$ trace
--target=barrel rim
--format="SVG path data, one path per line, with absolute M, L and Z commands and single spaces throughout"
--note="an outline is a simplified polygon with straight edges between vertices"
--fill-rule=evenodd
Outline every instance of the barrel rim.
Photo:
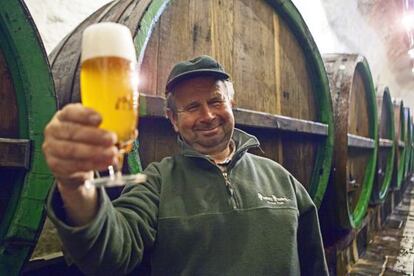
M 372 189 L 375 173 L 375 169 L 377 157 L 378 145 L 378 126 L 377 109 L 376 102 L 375 87 L 372 79 L 372 75 L 370 69 L 367 59 L 363 55 L 358 55 L 356 67 L 360 68 L 364 74 L 362 76 L 366 85 L 368 85 L 368 93 L 370 93 L 368 100 L 369 100 L 368 105 L 372 108 L 372 113 L 368 115 L 371 122 L 369 131 L 371 136 L 375 141 L 375 146 L 374 151 L 370 159 L 367 164 L 367 172 L 364 177 L 364 183 L 368 183 L 363 188 L 361 193 L 360 198 L 354 211 L 350 214 L 351 224 L 354 229 L 360 226 L 368 208 L 369 200 L 371 195 Z
M 371 198 L 375 204 L 384 202 L 388 192 L 391 183 L 394 166 L 394 161 L 395 155 L 396 145 L 397 144 L 393 143 L 391 150 L 387 159 L 387 167 L 384 179 L 382 184 L 379 190 L 377 195 L 374 195 L 375 189 L 373 189 Z M 389 113 L 390 117 L 390 126 L 387 133 L 387 137 L 394 139 L 395 135 L 394 113 L 392 99 L 391 101 L 391 96 L 388 85 L 382 89 L 383 93 L 382 99 L 386 102 L 386 109 L 385 111 Z M 381 123 L 378 117 L 378 124 Z M 379 132 L 379 126 L 378 129 Z
M 332 97 L 338 97 L 335 104 L 344 109 L 339 112 L 335 109 L 335 137 L 334 164 L 342 168 L 333 173 L 334 177 L 338 181 L 333 181 L 335 197 L 339 207 L 335 210 L 338 221 L 341 227 L 345 229 L 354 228 L 358 228 L 361 224 L 367 209 L 372 190 L 377 156 L 378 142 L 378 117 L 375 90 L 370 69 L 367 61 L 365 57 L 356 53 L 328 53 L 323 55 L 324 61 L 327 67 L 328 74 L 332 75 L 331 81 L 335 76 L 339 78 L 340 82 L 335 84 L 335 87 L 331 87 Z M 346 165 L 340 157 L 343 158 L 348 155 L 348 145 L 347 141 L 348 129 L 349 107 L 355 73 L 359 72 L 365 87 L 365 97 L 367 98 L 369 127 L 369 136 L 374 142 L 374 147 L 370 157 L 367 163 L 366 172 L 363 178 L 364 185 L 361 190 L 358 201 L 352 211 L 349 203 L 348 188 L 343 182 L 346 181 Z M 339 71 L 334 71 L 330 64 L 336 64 L 341 66 Z M 346 123 L 342 122 L 346 117 Z
M 403 182 L 405 178 L 409 177 L 409 169 L 410 155 L 411 149 L 412 147 L 410 142 L 411 140 L 411 132 L 410 128 L 411 122 L 411 111 L 409 107 L 404 107 L 404 116 L 406 120 L 406 129 L 404 137 L 405 147 L 404 152 L 405 156 L 404 165 Z
M 404 171 L 404 166 L 400 165 L 405 163 L 406 150 L 405 145 L 402 150 L 399 150 L 399 160 L 395 159 L 397 161 L 399 161 L 400 167 L 399 165 L 396 169 L 396 183 L 392 183 L 395 185 L 392 185 L 394 190 L 398 190 L 401 188 L 403 179 Z M 405 126 L 404 105 L 403 100 L 399 100 L 394 99 L 393 102 L 394 105 L 399 106 L 400 120 L 400 136 L 398 140 L 395 136 L 396 152 L 397 152 L 398 145 L 401 140 L 401 137 L 405 137 L 405 131 L 406 133 Z
M 19 113 L 19 137 L 32 140 L 32 153 L 31 167 L 26 173 L 22 173 L 22 178 L 15 179 L 13 193 L 16 198 L 11 198 L 0 227 L 0 236 L 3 241 L 0 250 L 0 270 L 7 274 L 17 274 L 34 248 L 35 242 L 40 233 L 41 227 L 45 217 L 44 202 L 54 180 L 46 164 L 41 148 L 43 141 L 43 131 L 46 124 L 51 118 L 56 110 L 56 99 L 54 95 L 54 85 L 52 76 L 50 72 L 46 53 L 36 27 L 28 9 L 23 1 L 3 1 L 0 11 L 0 35 L 4 37 L 0 41 L 0 47 L 9 54 L 4 55 L 14 83 Z M 13 244 L 13 240 L 26 241 L 22 245 L 20 241 L 17 247 Z
M 413 145 L 414 139 L 414 125 L 413 118 L 411 115 L 411 125 L 410 130 L 411 128 L 411 139 L 410 143 L 411 147 L 410 158 L 410 167 L 409 165 L 411 175 L 414 170 L 414 143 Z
M 334 139 L 334 128 L 333 107 L 330 92 L 329 82 L 322 57 L 309 29 L 306 24 L 305 21 L 293 2 L 284 0 L 266 0 L 267 3 L 270 4 L 289 25 L 295 37 L 302 46 L 304 51 L 305 57 L 311 62 L 307 64 L 310 65 L 309 72 L 315 72 L 317 81 L 314 85 L 314 90 L 316 93 L 316 100 L 320 100 L 320 107 L 318 115 L 318 119 L 329 126 L 328 131 L 328 135 L 325 141 L 321 143 L 322 150 L 318 151 L 316 159 L 309 193 L 317 206 L 319 207 L 323 199 L 329 180 L 333 157 Z

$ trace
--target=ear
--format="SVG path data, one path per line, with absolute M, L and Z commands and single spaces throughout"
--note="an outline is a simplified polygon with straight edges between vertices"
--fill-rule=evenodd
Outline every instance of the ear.
M 178 125 L 177 114 L 174 113 L 171 109 L 167 109 L 166 112 L 166 114 L 172 125 L 173 125 L 174 131 L 178 133 Z

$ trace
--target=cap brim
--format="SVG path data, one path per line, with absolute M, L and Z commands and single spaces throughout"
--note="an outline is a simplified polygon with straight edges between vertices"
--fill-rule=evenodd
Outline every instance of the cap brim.
M 176 76 L 167 83 L 166 87 L 166 91 L 167 93 L 179 82 L 185 79 L 202 75 L 214 76 L 218 79 L 228 79 L 231 77 L 227 73 L 220 71 L 212 69 L 197 69 L 199 70 L 188 71 L 184 73 L 180 74 Z

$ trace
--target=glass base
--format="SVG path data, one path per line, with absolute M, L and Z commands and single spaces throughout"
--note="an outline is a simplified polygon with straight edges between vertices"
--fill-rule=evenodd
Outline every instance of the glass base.
M 127 184 L 136 184 L 140 183 L 145 182 L 146 178 L 147 178 L 145 174 L 137 173 L 139 174 L 125 175 L 116 175 L 116 174 L 111 176 L 99 178 L 88 180 L 85 181 L 85 185 L 91 187 L 93 186 L 98 187 L 108 187 L 123 186 Z

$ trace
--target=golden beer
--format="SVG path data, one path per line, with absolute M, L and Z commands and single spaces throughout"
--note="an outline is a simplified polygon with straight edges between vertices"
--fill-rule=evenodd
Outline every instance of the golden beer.
M 116 23 L 106 22 L 92 25 L 84 30 L 82 40 L 81 71 L 81 97 L 83 105 L 97 111 L 102 117 L 102 122 L 99 127 L 116 133 L 118 137 L 118 162 L 113 166 L 109 166 L 109 176 L 85 181 L 85 185 L 104 186 L 116 186 L 128 183 L 139 183 L 145 181 L 146 175 L 140 174 L 122 175 L 121 169 L 123 162 L 124 153 L 129 151 L 132 147 L 138 118 L 138 76 L 135 49 L 130 31 L 127 27 Z
M 89 26 L 84 32 L 82 42 L 81 87 L 81 97 L 83 105 L 93 109 L 99 113 L 103 119 L 100 127 L 107 130 L 115 132 L 118 137 L 119 147 L 126 150 L 125 145 L 133 141 L 138 118 L 138 79 L 136 63 L 135 49 L 129 29 L 121 24 L 107 22 Z
M 100 127 L 107 130 L 115 132 L 121 145 L 134 139 L 134 132 L 137 125 L 137 109 L 138 105 L 137 86 L 137 73 L 132 62 L 126 59 L 118 57 L 99 57 L 85 60 L 82 65 L 81 74 L 81 97 L 83 105 L 93 109 L 100 113 L 103 119 Z

